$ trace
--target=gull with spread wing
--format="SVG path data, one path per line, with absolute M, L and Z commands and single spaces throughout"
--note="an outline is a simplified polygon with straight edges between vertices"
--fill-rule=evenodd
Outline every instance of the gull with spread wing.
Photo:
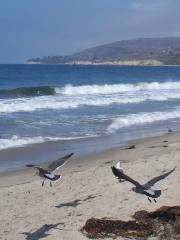
M 33 167 L 39 170 L 38 175 L 43 178 L 44 178 L 43 183 L 42 181 L 42 186 L 44 186 L 44 181 L 47 179 L 51 180 L 50 181 L 50 186 L 52 186 L 52 185 L 51 181 L 55 181 L 61 178 L 61 175 L 59 175 L 55 174 L 55 171 L 59 168 L 63 166 L 67 161 L 74 153 L 69 153 L 71 154 L 65 155 L 65 156 L 58 159 L 49 164 L 49 166 L 45 169 L 41 167 L 35 165 L 29 164 L 25 166 L 28 167 Z
M 117 168 L 115 167 L 117 166 L 112 166 L 111 168 L 113 173 L 117 179 L 123 179 L 130 182 L 136 186 L 132 188 L 132 192 L 133 191 L 137 193 L 146 195 L 148 198 L 149 202 L 151 202 L 151 197 L 156 203 L 156 198 L 159 198 L 161 194 L 161 190 L 155 190 L 151 188 L 159 181 L 165 178 L 172 173 L 175 169 L 176 168 L 174 168 L 168 172 L 161 175 L 153 178 L 146 183 L 142 185 L 141 184 L 130 177 L 128 176 Z

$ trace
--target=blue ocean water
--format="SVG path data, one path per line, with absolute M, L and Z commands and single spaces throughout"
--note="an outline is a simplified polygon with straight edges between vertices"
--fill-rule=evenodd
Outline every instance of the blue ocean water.
M 103 66 L 35 65 L 0 65 L 0 150 L 48 141 L 80 139 L 89 139 L 90 143 L 87 151 L 92 152 L 117 146 L 128 140 L 141 137 L 157 135 L 167 132 L 167 128 L 170 127 L 174 130 L 180 130 L 180 67 L 159 67 L 113 66 Z M 101 145 L 99 139 L 104 139 Z

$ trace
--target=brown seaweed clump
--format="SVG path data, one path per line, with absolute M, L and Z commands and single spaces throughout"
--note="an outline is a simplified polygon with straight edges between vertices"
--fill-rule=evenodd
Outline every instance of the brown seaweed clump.
M 112 237 L 114 238 L 119 236 L 131 239 L 138 239 L 145 240 L 149 237 L 156 237 L 161 240 L 167 240 L 180 239 L 180 206 L 174 206 L 172 207 L 164 206 L 152 212 L 148 212 L 144 210 L 136 212 L 133 216 L 134 220 L 128 221 L 116 220 L 112 220 L 104 218 L 100 219 L 92 218 L 87 220 L 84 227 L 80 230 L 90 238 L 99 238 Z

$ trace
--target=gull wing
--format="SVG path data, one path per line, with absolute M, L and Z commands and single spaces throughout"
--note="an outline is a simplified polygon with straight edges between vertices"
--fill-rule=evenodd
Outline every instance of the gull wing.
M 154 185 L 159 181 L 162 180 L 172 173 L 175 169 L 174 167 L 173 169 L 168 172 L 156 177 L 155 177 L 147 182 L 147 183 L 142 186 L 146 188 L 148 189 L 152 187 Z
M 111 167 L 113 173 L 117 178 L 122 179 L 123 179 L 130 182 L 136 186 L 138 187 L 141 186 L 139 183 L 128 176 L 121 171 L 115 167 L 113 167 L 115 166 Z
M 65 156 L 58 159 L 49 164 L 49 165 L 47 169 L 47 171 L 52 172 L 54 171 L 60 167 L 62 167 L 65 163 L 74 153 L 69 153 L 71 154 L 65 155 Z
M 27 164 L 26 167 L 29 167 L 38 169 L 39 171 L 43 170 L 44 172 L 44 169 L 35 165 L 29 164 Z

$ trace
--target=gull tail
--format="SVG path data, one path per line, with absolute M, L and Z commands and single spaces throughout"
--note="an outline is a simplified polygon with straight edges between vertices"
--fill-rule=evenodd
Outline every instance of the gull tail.
M 154 190 L 155 194 L 156 199 L 157 198 L 160 197 L 160 196 L 162 192 L 161 190 Z

